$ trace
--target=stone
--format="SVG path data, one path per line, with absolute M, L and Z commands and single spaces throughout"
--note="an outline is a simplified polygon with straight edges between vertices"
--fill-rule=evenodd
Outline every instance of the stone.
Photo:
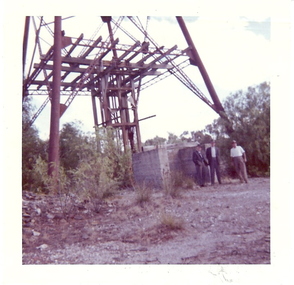
M 48 219 L 52 219 L 56 216 L 50 213 L 48 213 L 47 216 Z
M 47 244 L 43 244 L 39 246 L 36 248 L 41 250 L 41 251 L 49 247 L 48 246 Z
M 41 214 L 41 209 L 40 208 L 36 208 L 35 210 L 38 216 L 39 215 Z
M 36 231 L 32 230 L 32 234 L 35 236 L 40 236 L 40 233 Z

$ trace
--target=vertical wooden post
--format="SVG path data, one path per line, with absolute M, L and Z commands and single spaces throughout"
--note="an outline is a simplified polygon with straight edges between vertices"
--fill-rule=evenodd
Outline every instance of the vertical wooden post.
M 26 59 L 28 43 L 28 38 L 30 22 L 30 16 L 26 16 L 25 23 L 24 37 L 23 42 L 23 76 L 24 78 L 25 69 Z
M 54 56 L 53 61 L 53 86 L 51 102 L 51 114 L 50 127 L 49 150 L 48 173 L 52 178 L 54 182 L 54 186 L 58 186 L 59 162 L 59 130 L 60 108 L 60 97 L 61 75 L 61 65 L 62 61 L 61 56 L 61 41 L 62 37 L 61 30 L 61 17 L 56 15 L 54 22 Z

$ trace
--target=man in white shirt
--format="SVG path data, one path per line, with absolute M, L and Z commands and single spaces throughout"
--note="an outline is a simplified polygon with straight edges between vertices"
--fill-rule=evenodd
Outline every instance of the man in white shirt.
M 244 149 L 240 146 L 238 146 L 236 141 L 234 139 L 232 142 L 232 147 L 230 151 L 230 155 L 232 160 L 232 162 L 239 177 L 242 183 L 243 182 L 248 183 L 247 171 L 245 162 L 247 161 L 246 155 Z

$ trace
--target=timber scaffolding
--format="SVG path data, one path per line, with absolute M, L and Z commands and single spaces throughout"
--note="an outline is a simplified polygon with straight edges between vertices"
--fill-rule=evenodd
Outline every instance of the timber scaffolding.
M 42 111 L 54 95 L 54 78 L 58 78 L 54 73 L 54 63 L 56 67 L 55 47 L 58 36 L 61 44 L 61 57 L 58 72 L 60 73 L 59 86 L 59 95 L 68 97 L 63 104 L 59 102 L 58 111 L 60 118 L 70 105 L 76 96 L 85 95 L 91 96 L 93 109 L 94 125 L 106 127 L 111 126 L 117 130 L 117 135 L 123 142 L 124 147 L 130 146 L 133 152 L 141 152 L 142 148 L 139 125 L 139 121 L 147 118 L 139 119 L 137 110 L 140 92 L 168 76 L 173 75 L 179 80 L 198 97 L 220 115 L 226 117 L 222 106 L 215 92 L 181 16 L 176 18 L 189 46 L 184 50 L 179 50 L 176 45 L 170 48 L 166 48 L 156 43 L 136 17 L 119 17 L 115 20 L 111 16 L 101 17 L 102 25 L 107 24 L 108 35 L 104 41 L 101 36 L 91 39 L 84 39 L 82 34 L 77 38 L 65 36 L 60 24 L 60 36 L 58 30 L 54 32 L 54 43 L 44 55 L 41 50 L 40 30 L 45 27 L 49 30 L 49 26 L 41 16 L 37 18 L 41 21 L 38 28 L 35 22 L 36 42 L 36 47 L 39 47 L 40 61 L 33 64 L 33 68 L 28 73 L 24 80 L 23 89 L 23 97 L 34 95 L 47 95 L 44 102 L 32 118 L 30 123 L 33 124 Z M 194 65 L 198 67 L 211 97 L 211 102 L 182 70 L 189 65 Z M 123 27 L 122 23 L 128 19 L 144 36 L 144 41 L 140 42 Z M 122 44 L 115 36 L 118 29 L 133 40 L 133 44 Z M 24 64 L 26 57 L 28 35 L 29 17 L 27 17 L 24 40 Z M 50 108 L 54 108 L 53 103 Z

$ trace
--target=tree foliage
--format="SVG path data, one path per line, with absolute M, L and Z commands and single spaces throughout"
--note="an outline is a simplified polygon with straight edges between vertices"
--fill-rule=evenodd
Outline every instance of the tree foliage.
M 22 110 L 22 183 L 23 189 L 31 190 L 37 183 L 38 185 L 36 174 L 34 169 L 38 158 L 46 159 L 46 143 L 40 139 L 38 135 L 38 131 L 35 127 L 30 125 L 30 121 L 34 108 L 32 104 L 30 98 L 26 97 L 23 103 Z
M 169 132 L 168 135 L 167 144 L 175 144 L 181 142 L 181 140 L 182 139 L 178 138 L 178 136 L 174 134 Z
M 53 189 L 47 171 L 48 158 L 47 160 L 48 143 L 39 139 L 37 130 L 33 127 L 25 128 L 26 123 L 30 117 L 26 114 L 30 111 L 31 105 L 24 103 L 23 121 L 23 189 L 27 190 L 48 192 L 49 191 L 64 193 L 71 191 L 88 196 L 100 198 L 106 193 L 114 189 L 128 186 L 132 184 L 131 165 L 131 152 L 127 150 L 123 151 L 122 142 L 115 136 L 115 130 L 111 128 L 98 128 L 95 135 L 87 135 L 82 132 L 80 122 L 73 122 L 64 124 L 60 132 L 60 160 L 58 189 Z
M 229 122 L 220 117 L 210 124 L 203 130 L 192 131 L 189 138 L 189 133 L 185 131 L 178 137 L 170 132 L 166 143 L 178 143 L 182 141 L 195 142 L 202 144 L 209 143 L 212 138 L 217 140 L 217 144 L 221 151 L 221 159 L 225 166 L 227 174 L 233 174 L 234 171 L 230 162 L 230 154 L 231 140 L 234 139 L 245 149 L 248 161 L 247 166 L 248 171 L 251 176 L 265 175 L 269 175 L 270 169 L 270 84 L 266 82 L 261 83 L 261 84 L 247 88 L 245 91 L 240 90 L 226 98 L 223 104 Z M 158 145 L 159 137 L 152 139 L 145 142 L 152 145 Z M 228 133 L 228 124 L 231 124 L 233 128 L 233 133 Z M 161 138 L 163 144 L 165 140 Z
M 83 133 L 82 134 L 80 122 L 71 122 L 63 125 L 60 134 L 60 164 L 66 171 L 74 169 L 78 166 L 79 162 L 88 151 L 87 148 L 87 140 Z
M 230 139 L 235 139 L 245 149 L 248 160 L 247 167 L 250 175 L 269 175 L 270 165 L 270 87 L 269 83 L 265 82 L 259 85 L 251 87 L 244 91 L 241 90 L 229 96 L 223 103 L 225 111 L 234 129 L 233 134 L 228 134 L 226 126 L 228 122 L 221 118 L 215 120 L 203 130 L 190 132 L 184 131 L 179 137 L 172 133 L 168 133 L 168 139 L 157 136 L 146 141 L 144 145 L 153 145 L 158 146 L 166 144 L 180 143 L 184 141 L 201 143 L 202 144 L 209 143 L 212 137 L 217 140 L 217 144 L 221 151 L 221 155 L 224 162 L 229 161 L 229 150 L 231 146 Z M 121 187 L 131 185 L 131 152 L 124 152 L 121 143 L 115 134 L 115 130 L 111 128 L 96 129 L 96 136 L 88 136 L 83 133 L 79 122 L 72 122 L 64 125 L 60 133 L 60 163 L 65 179 L 69 179 L 71 183 L 63 183 L 68 186 L 75 184 L 75 188 L 91 189 L 94 194 L 99 189 L 109 189 L 117 185 Z M 30 100 L 26 98 L 23 103 L 22 130 L 22 179 L 23 189 L 34 190 L 44 186 L 45 166 L 47 162 L 48 142 L 40 139 L 36 128 L 28 124 L 33 111 L 33 107 Z M 232 170 L 227 162 L 227 174 Z
M 203 144 L 210 143 L 211 139 L 211 137 L 208 133 L 207 135 L 204 131 L 195 131 L 191 132 L 192 139 L 194 140 L 191 141 L 194 141 L 200 144 Z
M 222 143 L 224 148 L 230 149 L 230 140 L 235 139 L 246 151 L 248 161 L 247 165 L 248 171 L 251 175 L 260 175 L 269 174 L 270 166 L 270 87 L 269 83 L 265 82 L 256 86 L 250 87 L 245 91 L 241 90 L 229 96 L 224 102 L 224 108 L 227 115 L 233 126 L 234 131 L 230 138 L 226 131 L 226 126 L 227 122 L 220 118 L 216 120 L 210 125 L 206 126 L 206 132 L 217 138 Z
M 163 138 L 161 137 L 157 136 L 152 139 L 149 139 L 145 141 L 144 145 L 147 146 L 152 146 L 150 145 L 159 146 L 164 145 L 167 140 L 165 139 L 167 138 Z

